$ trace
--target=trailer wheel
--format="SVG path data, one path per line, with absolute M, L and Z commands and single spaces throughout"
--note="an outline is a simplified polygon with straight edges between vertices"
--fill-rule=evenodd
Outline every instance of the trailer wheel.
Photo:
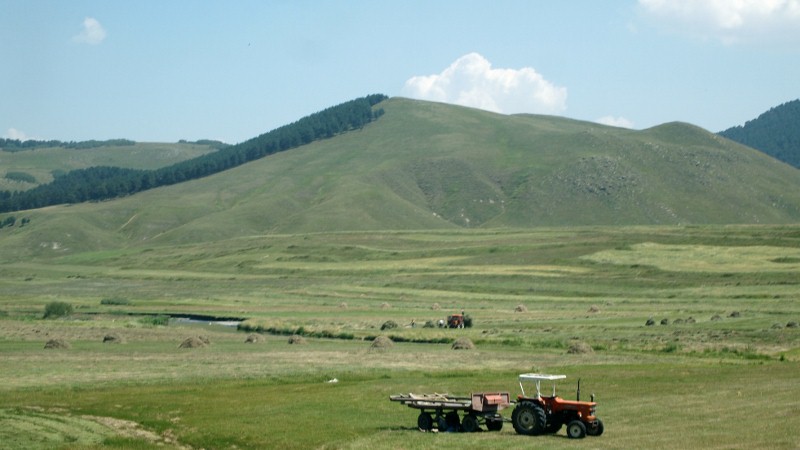
M 474 432 L 479 431 L 479 424 L 477 416 L 473 414 L 468 414 L 464 416 L 461 422 L 461 427 L 464 432 Z
M 428 413 L 423 411 L 419 414 L 417 423 L 419 429 L 425 431 L 431 431 L 433 427 L 433 421 L 432 416 Z
M 501 420 L 488 420 L 487 418 L 486 422 L 486 426 L 489 431 L 499 431 L 502 429 L 503 425 L 503 421 Z
M 584 423 L 579 420 L 572 420 L 567 426 L 567 437 L 574 439 L 580 439 L 586 437 L 586 427 Z
M 587 434 L 591 436 L 599 436 L 603 434 L 604 428 L 603 421 L 598 418 L 594 424 L 589 426 L 587 429 Z
M 533 435 L 538 435 L 544 432 L 546 424 L 546 416 L 544 410 L 537 404 L 527 401 L 523 401 L 517 405 L 512 414 L 512 423 L 515 430 L 518 434 Z

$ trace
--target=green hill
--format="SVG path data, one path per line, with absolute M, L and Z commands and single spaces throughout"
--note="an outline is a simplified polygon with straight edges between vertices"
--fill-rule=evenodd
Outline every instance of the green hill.
M 800 168 L 800 117 L 800 98 L 777 106 L 762 114 L 757 118 L 746 122 L 744 126 L 736 126 L 718 133 L 727 138 L 762 151 L 774 157 L 795 167 Z
M 116 200 L 12 213 L 30 220 L 24 227 L 0 229 L 0 246 L 19 255 L 47 254 L 156 244 L 173 245 L 271 233 L 299 233 L 316 231 L 519 227 L 597 225 L 670 224 L 787 223 L 800 221 L 800 172 L 763 154 L 686 123 L 670 123 L 639 132 L 551 116 L 522 115 L 506 116 L 457 106 L 395 98 L 376 105 L 386 111 L 383 117 L 364 128 L 270 156 L 209 177 L 149 191 Z
M 52 181 L 55 174 L 97 166 L 107 166 L 137 169 L 155 169 L 200 156 L 217 150 L 220 144 L 212 141 L 169 143 L 148 143 L 127 141 L 128 145 L 99 145 L 82 148 L 73 148 L 55 145 L 44 145 L 14 150 L 0 146 L 0 191 L 26 190 Z

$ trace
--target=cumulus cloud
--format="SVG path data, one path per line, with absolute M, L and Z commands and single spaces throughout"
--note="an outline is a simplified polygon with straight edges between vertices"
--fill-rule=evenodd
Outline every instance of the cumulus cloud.
M 526 113 L 559 114 L 566 109 L 567 88 L 554 85 L 531 67 L 525 67 L 518 69 L 494 69 L 488 60 L 478 53 L 471 53 L 459 58 L 439 74 L 415 76 L 407 80 L 401 94 L 412 98 L 442 102 L 477 108 L 505 114 Z
M 610 115 L 608 116 L 604 116 L 594 121 L 604 125 L 631 129 L 635 125 L 631 121 L 623 117 L 615 117 Z
M 777 40 L 800 39 L 800 0 L 639 0 L 638 4 L 645 13 L 672 29 L 701 37 L 717 39 L 727 44 L 732 44 L 744 41 L 767 39 Z
M 4 137 L 8 139 L 17 140 L 22 141 L 31 140 L 32 138 L 28 136 L 23 132 L 14 128 L 9 128 L 6 132 Z
M 107 34 L 104 28 L 96 19 L 87 16 L 82 23 L 82 31 L 72 38 L 75 42 L 93 45 L 99 44 L 105 40 Z

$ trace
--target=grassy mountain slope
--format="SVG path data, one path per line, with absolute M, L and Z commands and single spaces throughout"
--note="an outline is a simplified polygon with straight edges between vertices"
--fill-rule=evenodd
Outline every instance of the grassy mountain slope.
M 505 116 L 463 107 L 395 98 L 380 104 L 386 111 L 383 118 L 359 130 L 252 162 L 213 176 L 112 201 L 16 213 L 18 217 L 30 216 L 31 223 L 22 228 L 0 230 L 0 246 L 11 246 L 25 253 L 99 249 L 147 243 L 176 244 L 269 233 L 357 230 L 518 227 L 614 224 L 786 223 L 800 221 L 800 172 L 759 152 L 687 124 L 672 123 L 639 132 L 555 117 L 527 115 Z
M 800 121 L 800 98 L 777 106 L 762 114 L 757 118 L 749 121 L 743 126 L 736 126 L 718 133 L 727 138 L 762 151 L 778 159 L 796 167 L 800 168 Z
M 12 152 L 0 151 L 0 190 L 24 190 L 52 181 L 54 170 L 68 171 L 96 166 L 107 166 L 137 169 L 155 169 L 199 156 L 217 150 L 213 146 L 193 143 L 144 143 L 138 142 L 132 145 L 120 146 L 112 145 L 80 149 L 72 149 L 60 147 L 41 148 Z M 23 172 L 35 177 L 36 183 L 29 183 L 5 179 L 5 174 L 11 172 Z

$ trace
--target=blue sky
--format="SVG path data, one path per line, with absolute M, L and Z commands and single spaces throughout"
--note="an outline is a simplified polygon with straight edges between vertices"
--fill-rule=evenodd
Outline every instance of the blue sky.
M 800 96 L 800 0 L 568 0 L 418 1 L 414 0 L 262 1 L 84 1 L 0 0 L 0 136 L 7 138 L 77 140 L 124 138 L 145 141 L 216 139 L 235 144 L 340 102 L 373 93 L 445 101 L 507 113 L 544 113 L 641 129 L 677 119 L 715 131 L 742 124 L 768 109 Z

